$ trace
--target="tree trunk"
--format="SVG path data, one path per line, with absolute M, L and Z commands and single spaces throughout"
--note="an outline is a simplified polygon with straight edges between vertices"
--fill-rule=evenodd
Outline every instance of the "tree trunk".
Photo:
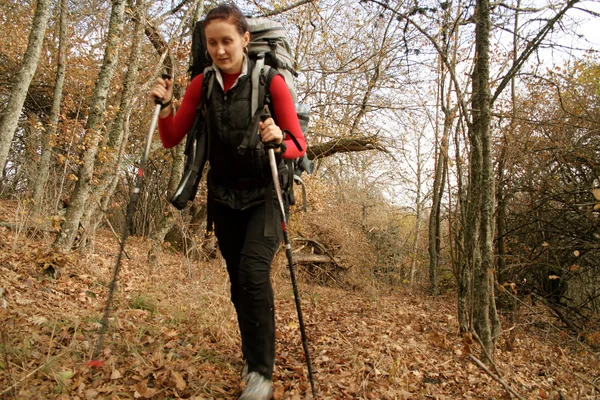
M 454 259 L 458 288 L 457 304 L 458 312 L 458 321 L 461 334 L 469 332 L 471 325 L 471 318 L 472 314 L 470 308 L 472 304 L 471 298 L 472 294 L 472 265 L 469 261 L 466 249 L 466 240 L 465 227 L 468 226 L 467 221 L 470 208 L 465 193 L 463 181 L 464 172 L 461 162 L 457 161 L 456 166 L 457 188 L 457 209 L 456 213 L 458 221 L 455 224 L 457 227 L 453 238 L 456 250 Z M 461 140 L 462 126 L 459 122 L 457 126 L 454 137 L 455 155 L 456 160 L 461 160 Z
M 489 361 L 488 356 L 493 359 L 494 344 L 490 316 L 494 299 L 490 278 L 494 271 L 493 236 L 494 190 L 494 180 L 491 145 L 490 120 L 489 56 L 490 13 L 488 0 L 476 0 L 476 55 L 473 79 L 473 132 L 471 136 L 474 140 L 472 147 L 478 157 L 479 165 L 475 164 L 479 169 L 472 169 L 473 175 L 472 188 L 477 188 L 476 198 L 480 201 L 472 203 L 480 206 L 473 212 L 479 214 L 479 224 L 467 226 L 468 230 L 478 230 L 478 241 L 473 241 L 474 291 L 474 313 L 473 318 L 475 330 L 481 340 L 485 353 L 482 357 Z
M 417 261 L 419 252 L 418 246 L 420 237 L 422 211 L 423 207 L 421 198 L 422 182 L 421 145 L 422 134 L 420 134 L 418 138 L 417 151 L 417 156 L 416 177 L 417 181 L 416 186 L 416 218 L 414 238 L 412 253 L 412 258 L 409 272 L 409 276 L 411 287 L 414 287 L 415 283 Z
M 50 0 L 38 0 L 29 37 L 27 49 L 24 55 L 22 64 L 18 74 L 17 74 L 14 88 L 11 93 L 8 103 L 0 120 L 0 168 L 4 169 L 7 160 L 11 145 L 28 91 L 30 85 L 38 65 L 50 10 Z
M 117 187 L 124 153 L 130 130 L 125 128 L 132 110 L 133 100 L 137 94 L 136 88 L 141 56 L 142 42 L 144 35 L 144 23 L 146 10 L 142 0 L 136 3 L 136 18 L 134 18 L 134 28 L 132 44 L 127 65 L 127 70 L 124 80 L 120 104 L 106 140 L 105 161 L 101 167 L 97 185 L 92 191 L 92 198 L 82 219 L 82 224 L 90 234 L 95 230 L 95 226 L 101 221 L 109 201 Z
M 158 245 L 163 242 L 167 234 L 172 230 L 175 225 L 175 219 L 173 215 L 174 211 L 172 207 L 168 207 L 166 211 L 166 215 L 163 215 L 157 229 L 152 236 L 152 240 L 153 244 L 150 248 L 148 254 L 148 260 L 151 267 L 155 266 L 157 258 L 156 256 Z M 185 140 L 170 151 L 173 157 L 173 162 L 166 195 L 171 196 L 175 191 L 183 174 L 185 158 L 184 152 L 185 148 Z M 190 29 L 193 30 L 197 22 L 202 18 L 204 10 L 204 0 L 200 0 L 196 2 L 194 15 L 191 19 L 191 24 Z M 178 86 L 174 91 L 173 95 L 180 95 Z M 155 44 L 155 48 L 160 52 L 160 47 Z M 155 35 L 161 40 L 160 35 Z
M 448 135 L 453 122 L 453 118 L 449 111 L 444 110 L 444 126 L 437 160 L 435 168 L 435 173 L 434 182 L 432 190 L 433 194 L 431 213 L 429 223 L 429 232 L 430 280 L 430 289 L 432 294 L 439 294 L 439 257 L 441 249 L 441 242 L 440 238 L 441 232 L 440 224 L 441 214 L 441 202 L 445 186 L 445 177 L 447 170 L 447 159 Z
M 98 144 L 102 136 L 102 122 L 111 80 L 116 70 L 121 37 L 124 21 L 125 0 L 113 0 L 107 42 L 102 66 L 96 84 L 86 126 L 85 148 L 76 184 L 66 211 L 65 218 L 54 244 L 55 248 L 63 252 L 70 252 L 72 245 L 77 234 L 81 218 L 88 203 L 95 161 L 98 150 Z
M 45 187 L 48 180 L 52 151 L 52 141 L 57 132 L 64 82 L 65 78 L 67 51 L 67 29 L 68 7 L 68 0 L 60 0 L 59 6 L 60 10 L 59 43 L 57 61 L 56 80 L 54 89 L 52 107 L 47 130 L 43 136 L 43 140 L 40 160 L 32 197 L 36 202 L 33 209 L 32 219 L 35 221 L 39 217 L 42 207 L 45 191 Z
M 441 248 L 441 242 L 440 238 L 441 232 L 441 205 L 444 189 L 445 191 L 445 180 L 447 172 L 448 148 L 448 139 L 454 120 L 454 113 L 450 110 L 451 104 L 450 89 L 444 94 L 446 76 L 444 65 L 440 60 L 439 65 L 439 101 L 444 117 L 442 132 L 442 137 L 439 143 L 438 155 L 435 166 L 434 179 L 432 190 L 433 195 L 432 200 L 432 204 L 429 222 L 429 256 L 430 290 L 432 294 L 436 295 L 439 291 L 439 259 Z M 436 122 L 436 131 L 439 131 L 439 123 Z M 440 54 L 440 57 L 446 57 L 446 54 Z M 438 133 L 435 138 L 440 138 Z

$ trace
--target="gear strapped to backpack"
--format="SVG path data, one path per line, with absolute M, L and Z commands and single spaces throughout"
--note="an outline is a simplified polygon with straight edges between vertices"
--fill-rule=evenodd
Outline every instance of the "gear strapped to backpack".
M 250 41 L 248 48 L 248 57 L 256 63 L 251 77 L 252 91 L 251 102 L 252 106 L 251 115 L 258 115 L 265 105 L 269 103 L 266 90 L 274 74 L 271 67 L 283 76 L 294 101 L 302 132 L 306 136 L 310 110 L 307 105 L 297 103 L 297 96 L 294 79 L 297 75 L 292 66 L 291 48 L 287 39 L 284 27 L 279 23 L 266 18 L 248 18 Z M 197 109 L 197 116 L 192 128 L 187 135 L 185 152 L 186 158 L 184 173 L 177 190 L 170 200 L 176 208 L 183 209 L 189 201 L 194 199 L 208 155 L 208 142 L 211 136 L 206 132 L 205 115 L 205 106 L 212 90 L 214 79 L 214 72 L 211 59 L 206 48 L 206 40 L 204 32 L 204 21 L 198 21 L 195 26 L 192 41 L 192 63 L 190 70 L 192 79 L 202 72 L 204 77 L 200 104 Z M 289 175 L 289 182 L 295 182 L 301 185 L 303 196 L 303 207 L 306 212 L 306 191 L 301 178 L 302 172 L 313 173 L 314 163 L 305 155 L 295 160 L 285 160 Z M 292 183 L 287 191 L 288 203 L 295 204 Z

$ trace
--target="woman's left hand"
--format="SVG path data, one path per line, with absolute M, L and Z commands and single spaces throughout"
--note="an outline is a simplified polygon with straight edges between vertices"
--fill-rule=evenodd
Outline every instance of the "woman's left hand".
M 259 122 L 259 130 L 261 137 L 262 142 L 267 143 L 272 142 L 279 146 L 283 140 L 283 133 L 279 127 L 274 122 L 273 118 L 269 118 L 264 121 Z

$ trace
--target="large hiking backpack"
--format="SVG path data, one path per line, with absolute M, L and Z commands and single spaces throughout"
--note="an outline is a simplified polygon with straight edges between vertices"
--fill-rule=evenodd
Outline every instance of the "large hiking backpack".
M 302 132 L 306 138 L 310 109 L 306 104 L 297 104 L 297 93 L 294 79 L 298 75 L 293 69 L 292 51 L 283 26 L 278 22 L 265 18 L 247 18 L 250 34 L 250 42 L 248 46 L 248 57 L 256 63 L 251 77 L 253 90 L 251 103 L 253 116 L 265 103 L 264 94 L 259 91 L 261 75 L 266 79 L 269 75 L 269 69 L 274 68 L 283 76 L 294 101 Z M 174 206 L 181 209 L 194 198 L 206 159 L 206 154 L 199 155 L 200 148 L 206 146 L 206 135 L 197 135 L 199 120 L 204 117 L 200 114 L 200 110 L 207 97 L 203 94 L 197 120 L 193 129 L 187 134 L 186 151 L 186 162 L 184 174 L 176 193 L 171 199 Z M 191 79 L 202 73 L 214 80 L 212 70 L 212 63 L 206 47 L 206 38 L 204 32 L 204 21 L 198 21 L 195 26 L 192 39 L 192 60 L 190 69 Z M 300 185 L 302 189 L 304 210 L 306 210 L 306 193 L 302 178 L 303 171 L 311 174 L 314 170 L 314 164 L 305 153 L 303 157 L 293 160 L 286 160 L 289 176 L 288 182 L 295 182 Z M 293 186 L 291 183 L 287 195 L 290 204 L 295 204 Z M 203 92 L 210 92 L 211 82 L 206 78 L 203 87 Z

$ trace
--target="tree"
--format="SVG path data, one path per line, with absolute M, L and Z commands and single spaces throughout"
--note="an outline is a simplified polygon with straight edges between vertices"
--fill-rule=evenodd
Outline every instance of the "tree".
M 16 131 L 28 90 L 38 65 L 48 19 L 50 12 L 50 0 L 38 0 L 29 36 L 28 46 L 23 58 L 22 64 L 15 80 L 15 85 L 11 93 L 10 98 L 0 121 L 0 168 L 4 168 L 15 132 Z
M 477 233 L 470 236 L 472 240 L 468 245 L 473 265 L 474 285 L 477 289 L 474 293 L 473 326 L 481 341 L 486 359 L 493 358 L 495 337 L 492 326 L 497 324 L 491 321 L 498 318 L 492 311 L 494 299 L 493 289 L 494 265 L 493 229 L 494 219 L 494 180 L 490 123 L 491 119 L 491 111 L 489 75 L 490 29 L 490 13 L 488 0 L 477 0 L 475 17 L 476 55 L 472 81 L 472 101 L 473 119 L 469 129 L 469 137 L 471 148 L 469 194 L 469 216 L 466 229 Z
M 133 37 L 127 64 L 127 70 L 124 80 L 120 103 L 110 127 L 108 135 L 102 143 L 102 149 L 99 153 L 96 162 L 97 183 L 91 191 L 92 200 L 86 209 L 82 219 L 82 224 L 86 229 L 86 234 L 93 232 L 96 225 L 103 217 L 110 199 L 114 193 L 121 176 L 122 166 L 125 150 L 129 134 L 129 130 L 127 125 L 132 109 L 133 101 L 137 93 L 136 89 L 141 59 L 142 41 L 144 37 L 144 23 L 146 11 L 144 2 L 138 0 L 135 9 Z M 96 224 L 91 220 L 96 217 Z
M 124 19 L 125 0 L 114 0 L 111 13 L 107 42 L 105 49 L 103 62 L 94 91 L 86 125 L 85 148 L 82 163 L 78 172 L 76 185 L 72 193 L 60 231 L 54 243 L 54 247 L 63 252 L 69 252 L 77 234 L 80 222 L 89 198 L 96 156 L 98 152 L 98 144 L 102 137 L 102 122 L 111 80 L 116 70 Z
M 42 209 L 45 189 L 48 178 L 50 168 L 54 136 L 57 135 L 62 95 L 65 77 L 67 54 L 67 36 L 68 0 L 60 0 L 59 7 L 59 42 L 57 60 L 56 78 L 53 96 L 52 107 L 46 131 L 43 136 L 42 142 L 41 155 L 34 185 L 32 198 L 35 202 L 32 217 L 34 221 L 38 218 Z

